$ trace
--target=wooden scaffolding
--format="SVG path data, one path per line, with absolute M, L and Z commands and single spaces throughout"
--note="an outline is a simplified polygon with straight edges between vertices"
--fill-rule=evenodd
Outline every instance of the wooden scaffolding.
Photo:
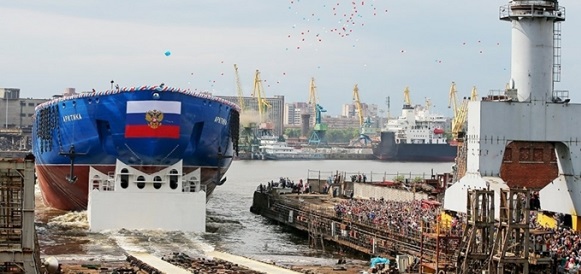
M 35 182 L 34 177 L 34 160 L 16 159 L 6 160 L 2 159 L 0 162 L 0 273 L 40 273 L 40 259 L 34 224 L 34 186 Z

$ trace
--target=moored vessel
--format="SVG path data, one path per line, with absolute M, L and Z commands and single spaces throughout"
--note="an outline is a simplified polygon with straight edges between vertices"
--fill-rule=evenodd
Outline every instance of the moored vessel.
M 406 87 L 406 101 L 403 106 L 401 115 L 397 118 L 388 120 L 385 126 L 381 131 L 380 140 L 372 143 L 373 153 L 377 159 L 391 161 L 445 162 L 453 162 L 457 154 L 457 150 L 456 146 L 451 145 L 445 134 L 445 130 L 447 122 L 446 116 L 430 113 L 429 105 L 425 106 L 420 105 L 412 106 L 409 100 L 409 92 Z

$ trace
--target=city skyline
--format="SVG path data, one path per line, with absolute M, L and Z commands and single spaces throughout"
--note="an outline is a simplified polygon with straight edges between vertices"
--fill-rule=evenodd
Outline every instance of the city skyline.
M 266 96 L 284 95 L 287 102 L 308 101 L 310 78 L 315 77 L 320 104 L 332 115 L 339 115 L 341 105 L 351 101 L 353 86 L 358 83 L 362 102 L 377 104 L 380 109 L 386 110 L 386 98 L 390 96 L 392 112 L 402 106 L 404 87 L 410 86 L 412 104 L 424 104 L 426 97 L 431 99 L 434 111 L 448 116 L 452 114 L 448 107 L 448 91 L 452 81 L 457 82 L 458 98 L 468 96 L 473 86 L 477 87 L 481 97 L 493 89 L 502 89 L 510 78 L 510 24 L 498 19 L 499 7 L 509 2 L 501 0 L 468 3 L 459 0 L 439 1 L 406 0 L 353 2 L 349 1 L 247 1 L 243 3 L 226 1 L 161 1 L 148 0 L 130 4 L 111 1 L 57 1 L 49 3 L 35 0 L 26 2 L 0 2 L 0 35 L 7 38 L 0 46 L 0 86 L 20 88 L 23 97 L 48 98 L 71 86 L 81 91 L 110 89 L 110 80 L 121 86 L 157 85 L 163 82 L 169 86 L 209 92 L 217 96 L 237 96 L 233 65 L 238 64 L 244 96 L 251 96 L 255 69 L 260 70 Z M 581 21 L 581 2 L 561 1 L 567 12 L 567 20 L 562 25 L 562 82 L 556 84 L 555 88 L 573 91 L 580 84 L 573 76 L 581 72 L 579 56 L 572 53 L 581 43 L 573 28 Z M 578 101 L 577 93 L 571 92 L 572 103 Z

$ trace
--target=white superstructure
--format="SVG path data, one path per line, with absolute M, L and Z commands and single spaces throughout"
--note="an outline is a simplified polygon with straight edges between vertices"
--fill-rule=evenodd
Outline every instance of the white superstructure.
M 447 141 L 444 135 L 447 120 L 444 116 L 430 113 L 429 108 L 421 105 L 412 106 L 407 104 L 404 104 L 401 115 L 395 119 L 389 119 L 382 131 L 388 131 L 395 132 L 396 143 L 419 144 L 446 144 Z
M 158 171 L 151 173 L 146 173 L 131 167 L 117 160 L 115 174 L 104 174 L 94 167 L 90 168 L 89 198 L 87 212 L 91 232 L 113 229 L 143 229 L 192 232 L 205 232 L 206 220 L 206 192 L 201 183 L 201 174 L 199 168 L 185 174 L 179 173 L 182 169 L 182 161 Z

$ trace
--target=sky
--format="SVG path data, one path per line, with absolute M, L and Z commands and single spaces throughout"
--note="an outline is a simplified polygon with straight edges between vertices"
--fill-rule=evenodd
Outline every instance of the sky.
M 391 115 L 399 113 L 403 100 L 403 91 L 408 85 L 412 104 L 423 104 L 428 97 L 435 112 L 450 115 L 448 92 L 452 81 L 456 82 L 459 98 L 469 95 L 474 85 L 481 96 L 503 88 L 510 78 L 510 23 L 499 20 L 499 7 L 508 4 L 508 0 L 368 0 L 364 1 L 322 0 L 153 0 L 128 1 L 108 0 L 41 0 L 11 1 L 3 0 L 0 6 L 0 87 L 21 88 L 21 97 L 48 98 L 73 86 L 77 91 L 108 90 L 112 81 L 122 87 L 160 84 L 197 91 L 208 91 L 215 95 L 237 95 L 233 64 L 237 64 L 244 96 L 251 96 L 255 71 L 260 70 L 265 96 L 284 95 L 287 103 L 309 101 L 309 81 L 314 77 L 317 88 L 318 103 L 331 115 L 339 115 L 342 104 L 352 104 L 354 84 L 358 85 L 361 102 L 378 105 L 386 116 L 388 96 Z M 581 56 L 577 49 L 581 48 L 581 39 L 573 29 L 581 24 L 581 1 L 560 1 L 566 9 L 567 19 L 562 25 L 562 79 L 555 89 L 569 90 L 572 102 L 578 102 L 580 96 L 574 92 L 581 82 Z

